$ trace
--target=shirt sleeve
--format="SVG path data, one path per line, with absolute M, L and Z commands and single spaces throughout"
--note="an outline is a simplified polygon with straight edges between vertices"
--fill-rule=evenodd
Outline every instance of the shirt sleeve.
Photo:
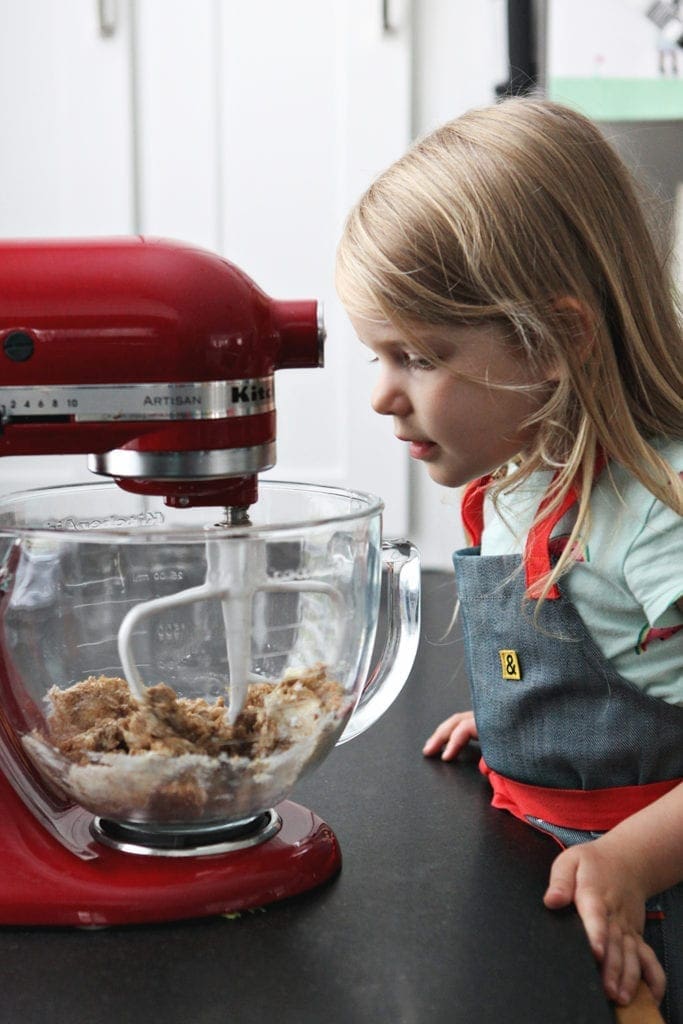
M 661 617 L 683 595 L 683 517 L 657 499 L 653 499 L 649 507 L 642 526 L 627 553 L 624 562 L 624 574 L 627 584 L 644 611 L 650 625 L 654 625 Z

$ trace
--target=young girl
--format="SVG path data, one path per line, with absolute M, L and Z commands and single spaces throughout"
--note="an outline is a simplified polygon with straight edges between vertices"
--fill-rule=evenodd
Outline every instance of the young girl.
M 631 1001 L 642 976 L 672 1022 L 683 1023 L 683 600 L 680 579 L 683 550 L 683 463 L 682 338 L 669 279 L 656 252 L 627 171 L 594 125 L 576 112 L 542 100 L 514 99 L 457 118 L 422 140 L 375 181 L 349 215 L 338 252 L 338 289 L 358 335 L 380 364 L 372 407 L 393 419 L 396 436 L 440 485 L 465 488 L 462 517 L 474 545 L 454 555 L 474 711 L 454 715 L 435 729 L 423 752 L 450 760 L 471 740 L 478 737 L 495 804 L 552 835 L 566 848 L 554 861 L 544 901 L 552 909 L 575 903 L 601 968 L 606 993 L 622 1005 Z

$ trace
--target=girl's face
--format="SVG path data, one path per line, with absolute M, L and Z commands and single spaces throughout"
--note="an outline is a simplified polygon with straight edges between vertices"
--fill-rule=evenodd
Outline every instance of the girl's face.
M 351 315 L 351 321 L 360 341 L 372 351 L 380 372 L 370 402 L 377 413 L 392 416 L 396 438 L 408 444 L 411 457 L 425 463 L 432 480 L 445 486 L 458 487 L 495 469 L 531 447 L 538 427 L 525 427 L 523 422 L 547 400 L 550 386 L 546 378 L 535 375 L 512 350 L 503 327 L 498 325 L 433 327 L 428 325 L 411 328 L 410 336 L 387 320 L 380 322 Z M 511 385 L 510 390 L 489 386 L 497 384 Z M 475 379 L 469 380 L 454 376 L 454 372 Z M 528 385 L 541 385 L 527 391 Z

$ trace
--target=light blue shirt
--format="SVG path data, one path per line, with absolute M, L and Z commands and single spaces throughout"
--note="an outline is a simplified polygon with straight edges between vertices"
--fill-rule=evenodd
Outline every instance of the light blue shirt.
M 651 696 L 683 705 L 683 627 L 683 615 L 674 605 L 683 592 L 683 519 L 651 494 L 620 466 L 611 463 L 598 479 L 591 495 L 590 522 L 576 549 L 576 563 L 563 578 L 563 586 L 600 650 L 618 672 Z M 482 555 L 521 554 L 531 521 L 550 480 L 550 473 L 536 473 L 520 489 L 500 495 L 498 516 L 489 499 L 486 503 Z M 683 470 L 683 442 L 657 445 L 662 455 L 679 471 Z M 553 540 L 569 535 L 576 512 L 572 509 L 553 530 Z

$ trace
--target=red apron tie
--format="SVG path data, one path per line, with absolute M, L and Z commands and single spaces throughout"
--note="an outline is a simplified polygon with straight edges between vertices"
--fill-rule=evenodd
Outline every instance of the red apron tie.
M 546 493 L 539 506 L 537 520 L 528 533 L 523 560 L 524 564 L 527 596 L 531 598 L 539 598 L 545 581 L 552 571 L 550 539 L 553 530 L 557 524 L 579 499 L 579 489 L 573 484 L 568 490 L 559 506 L 549 515 L 542 514 L 552 500 Z M 490 474 L 470 482 L 464 489 L 461 504 L 461 517 L 468 542 L 475 546 L 480 546 L 484 525 L 483 511 L 485 496 L 493 478 Z M 599 476 L 607 462 L 604 452 L 599 450 L 596 458 L 595 469 L 595 480 Z M 547 595 L 547 599 L 557 599 L 561 596 L 558 586 L 554 583 Z
M 683 780 L 678 778 L 643 784 L 589 790 L 552 788 L 523 783 L 502 775 L 490 769 L 482 756 L 479 766 L 481 772 L 487 776 L 494 793 L 491 805 L 508 811 L 525 822 L 528 816 L 539 818 L 551 824 L 561 824 L 561 827 L 586 831 L 607 831 L 628 817 L 652 803 L 680 784 Z
M 468 543 L 473 546 L 480 546 L 484 523 L 483 508 L 486 491 L 492 480 L 492 475 L 486 475 L 467 484 L 463 492 L 461 503 L 461 518 Z

